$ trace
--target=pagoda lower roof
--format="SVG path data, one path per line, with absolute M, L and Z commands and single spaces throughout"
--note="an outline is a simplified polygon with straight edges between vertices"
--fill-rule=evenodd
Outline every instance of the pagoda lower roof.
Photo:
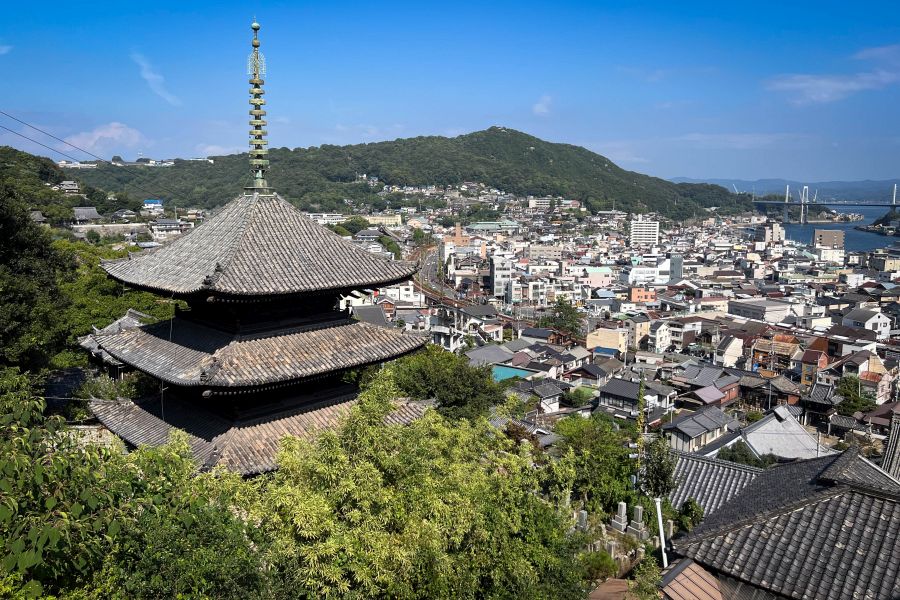
M 253 193 L 241 196 L 225 205 L 194 230 L 161 247 L 103 263 L 103 268 L 116 280 L 136 287 L 182 296 L 206 292 L 220 297 L 277 296 L 382 286 L 408 279 L 418 270 L 417 264 L 389 259 L 369 252 L 306 217 L 295 207 L 277 195 Z
M 96 336 L 98 347 L 118 360 L 163 381 L 180 386 L 203 386 L 217 393 L 275 387 L 317 376 L 392 359 L 415 350 L 427 343 L 425 338 L 398 330 L 343 319 L 327 326 L 285 329 L 249 336 L 241 336 L 177 317 L 172 320 Z
M 188 402 L 168 397 L 164 400 L 164 410 L 159 396 L 140 401 L 124 400 L 109 401 L 94 399 L 88 406 L 104 426 L 133 446 L 158 446 L 168 442 L 172 431 L 178 429 L 186 432 L 193 457 L 202 470 L 219 465 L 248 477 L 277 469 L 277 457 L 281 440 L 288 435 L 311 441 L 321 432 L 338 427 L 355 403 L 355 393 L 349 393 L 343 388 L 316 397 L 299 407 L 251 420 L 230 420 Z M 408 401 L 394 401 L 394 410 L 384 418 L 385 425 L 404 425 L 422 417 L 427 405 Z

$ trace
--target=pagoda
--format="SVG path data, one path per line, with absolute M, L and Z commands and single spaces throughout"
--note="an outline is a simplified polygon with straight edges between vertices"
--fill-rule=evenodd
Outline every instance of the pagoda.
M 252 49 L 248 63 L 250 90 L 250 162 L 252 183 L 199 227 L 165 246 L 102 264 L 109 275 L 123 284 L 181 301 L 187 306 L 166 322 L 98 331 L 93 337 L 98 351 L 159 381 L 160 394 L 136 401 L 91 401 L 91 410 L 105 426 L 132 446 L 165 444 L 173 427 L 187 431 L 194 456 L 206 467 L 222 464 L 247 476 L 274 469 L 279 440 L 286 435 L 308 436 L 333 424 L 348 410 L 358 391 L 341 377 L 349 370 L 396 358 L 424 346 L 425 338 L 354 320 L 337 306 L 340 297 L 356 290 L 384 286 L 409 279 L 417 270 L 417 264 L 375 256 L 308 218 L 274 191 L 265 180 L 268 169 L 264 90 L 265 60 L 259 49 L 259 23 L 253 22 Z M 395 421 L 412 418 L 421 410 L 405 404 L 391 418 Z

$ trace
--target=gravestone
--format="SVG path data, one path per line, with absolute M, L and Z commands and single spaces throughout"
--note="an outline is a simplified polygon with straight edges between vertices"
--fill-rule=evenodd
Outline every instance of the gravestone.
M 613 517 L 611 524 L 612 528 L 619 532 L 623 533 L 628 529 L 627 505 L 625 502 L 619 502 L 617 512 Z

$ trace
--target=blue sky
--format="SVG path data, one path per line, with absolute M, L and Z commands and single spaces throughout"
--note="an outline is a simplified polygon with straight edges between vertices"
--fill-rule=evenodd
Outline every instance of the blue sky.
M 247 99 L 246 66 L 252 17 L 256 14 L 269 70 L 266 84 L 272 147 L 355 143 L 424 135 L 456 135 L 502 124 L 550 140 L 581 145 L 608 156 L 623 167 L 663 177 L 789 178 L 807 181 L 890 178 L 900 176 L 900 2 L 522 2 L 301 2 L 61 3 L 51 8 L 40 2 L 23 3 L 0 26 L 0 75 L 7 86 L 0 105 L 5 111 L 102 155 L 169 157 L 236 152 L 245 148 Z M 35 151 L 28 143 L 0 130 L 0 143 Z M 21 126 L 0 115 L 0 124 L 22 131 Z

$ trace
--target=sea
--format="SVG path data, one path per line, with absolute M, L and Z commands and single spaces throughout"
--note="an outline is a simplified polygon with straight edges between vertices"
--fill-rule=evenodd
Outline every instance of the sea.
M 814 223 L 801 225 L 796 223 L 788 224 L 784 226 L 786 238 L 806 244 L 812 244 L 815 229 L 845 230 L 845 251 L 868 251 L 891 246 L 897 238 L 880 235 L 854 229 L 857 226 L 870 224 L 891 210 L 887 207 L 842 207 L 840 212 L 853 212 L 865 216 L 864 220 L 846 223 Z

